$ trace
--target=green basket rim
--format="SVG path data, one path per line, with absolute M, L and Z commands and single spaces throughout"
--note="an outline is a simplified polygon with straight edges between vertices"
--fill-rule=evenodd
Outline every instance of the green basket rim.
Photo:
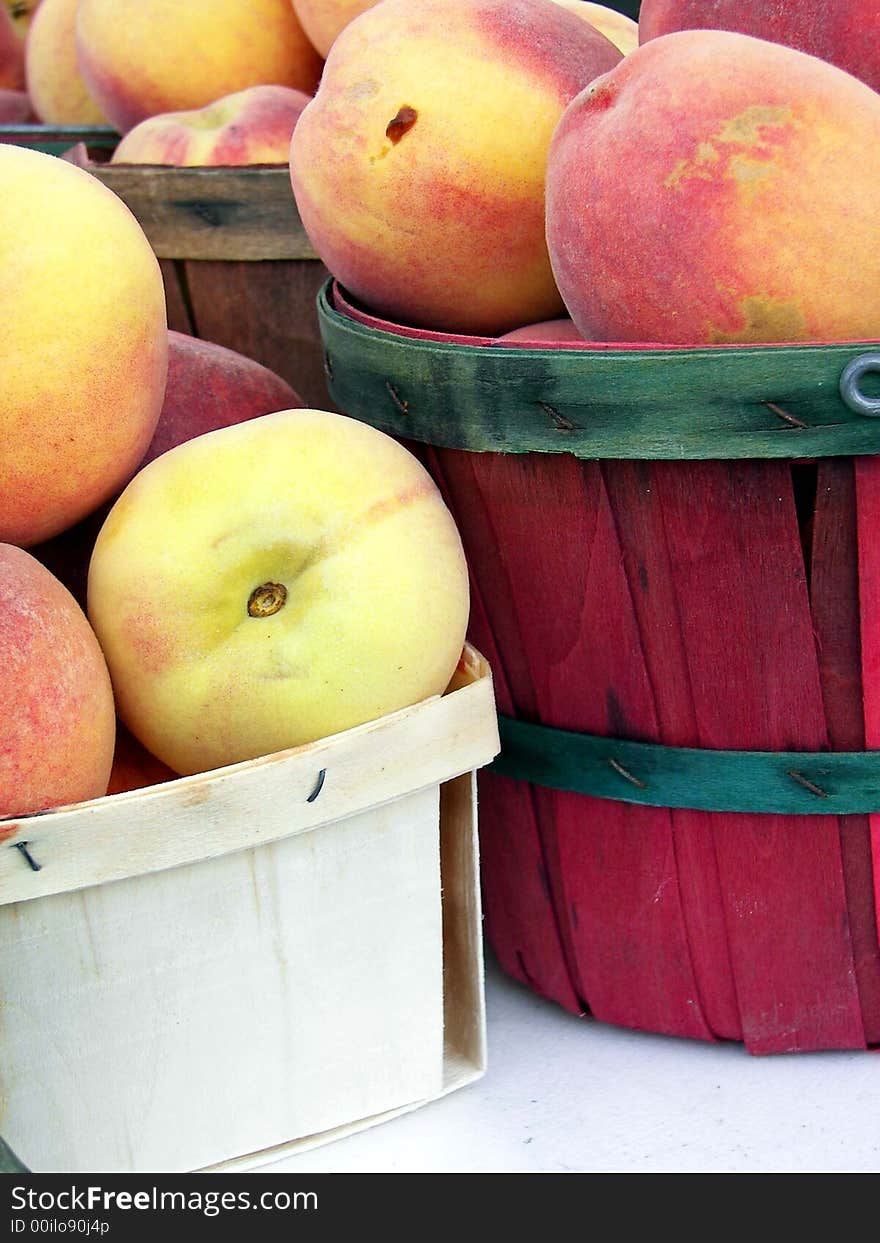
M 576 349 L 464 343 L 408 336 L 356 321 L 333 305 L 331 277 L 316 295 L 330 394 L 338 408 L 391 434 L 440 447 L 503 453 L 568 453 L 584 459 L 787 459 L 880 453 L 880 418 L 847 405 L 841 393 L 842 376 L 853 362 L 880 353 L 880 344 L 871 341 L 769 345 Z

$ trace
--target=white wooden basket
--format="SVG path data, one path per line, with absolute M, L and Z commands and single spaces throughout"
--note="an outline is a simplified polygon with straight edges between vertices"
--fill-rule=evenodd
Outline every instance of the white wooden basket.
M 499 751 L 490 669 L 479 653 L 468 647 L 449 693 L 304 748 L 3 824 L 0 871 L 0 1132 L 32 1171 L 165 1172 L 253 1167 L 392 1117 L 479 1077 L 485 1070 L 485 1032 L 476 833 L 475 772 Z

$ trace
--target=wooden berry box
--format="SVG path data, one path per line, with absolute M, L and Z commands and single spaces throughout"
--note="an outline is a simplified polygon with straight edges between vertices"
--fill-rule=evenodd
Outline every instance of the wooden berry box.
M 754 1053 L 880 1046 L 880 539 L 880 346 L 874 343 L 703 348 L 568 344 L 538 348 L 412 329 L 382 322 L 330 285 L 318 298 L 332 393 L 339 408 L 406 440 L 430 468 L 458 522 L 472 575 L 471 637 L 492 664 L 500 714 L 501 756 L 481 777 L 480 837 L 487 934 L 505 971 L 570 1011 L 622 1026 L 703 1040 L 740 1040 Z
M 172 1172 L 253 1167 L 392 1117 L 478 1078 L 486 1068 L 474 772 L 499 751 L 490 669 L 479 654 L 468 647 L 447 694 L 305 747 L 129 793 L 119 794 L 1 825 L 0 906 L 3 952 L 0 968 L 0 1091 L 3 1137 L 28 1168 L 40 1172 Z
M 0 125 L 0 142 L 11 142 L 74 159 L 120 196 L 138 220 L 159 259 L 165 284 L 169 328 L 223 345 L 257 361 L 283 377 L 312 408 L 329 409 L 322 350 L 315 312 L 315 296 L 328 274 L 308 240 L 297 211 L 287 166 L 193 167 L 114 165 L 107 161 L 119 137 L 107 128 Z

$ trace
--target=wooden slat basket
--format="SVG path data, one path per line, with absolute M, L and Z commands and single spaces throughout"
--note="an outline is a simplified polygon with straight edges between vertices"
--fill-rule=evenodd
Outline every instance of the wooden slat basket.
M 486 1066 L 474 773 L 498 752 L 497 724 L 489 666 L 469 647 L 447 694 L 303 748 L 1 825 L 0 901 L 3 952 L 0 970 L 0 1130 L 25 1167 L 41 1172 L 171 1172 L 254 1167 L 386 1119 L 479 1078 Z
M 165 284 L 169 328 L 221 344 L 263 364 L 287 380 L 308 406 L 330 409 L 320 337 L 315 312 L 315 295 L 327 276 L 305 233 L 295 205 L 287 166 L 187 167 L 116 165 L 107 161 L 119 137 L 111 129 L 0 124 L 0 142 L 11 142 L 74 159 L 120 196 L 138 220 L 159 259 Z
M 319 311 L 336 405 L 415 446 L 444 490 L 463 536 L 474 583 L 471 637 L 491 660 L 501 718 L 502 756 L 481 778 L 482 880 L 489 939 L 507 972 L 571 1011 L 621 1026 L 705 1040 L 741 1040 L 753 1054 L 880 1045 L 880 951 L 876 913 L 880 854 L 880 768 L 880 497 L 879 348 L 876 343 L 710 348 L 573 345 L 532 349 L 384 325 L 329 285 L 319 297 Z

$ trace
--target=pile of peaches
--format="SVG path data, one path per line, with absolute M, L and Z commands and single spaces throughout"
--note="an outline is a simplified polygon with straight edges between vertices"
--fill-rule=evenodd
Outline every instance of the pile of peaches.
M 134 164 L 289 164 L 293 197 L 316 251 L 352 299 L 388 321 L 458 335 L 538 341 L 704 345 L 880 339 L 880 0 L 804 0 L 787 6 L 752 0 L 643 0 L 638 24 L 588 0 L 1 0 L 0 5 L 0 118 L 63 125 L 109 124 L 122 135 L 113 159 Z M 306 410 L 278 376 L 220 348 L 167 333 L 161 272 L 137 221 L 110 191 L 75 163 L 0 144 L 0 626 L 0 818 L 297 746 L 443 691 L 457 664 L 467 622 L 468 582 L 457 530 L 435 487 L 412 456 L 390 439 L 343 416 Z M 122 773 L 116 716 L 128 727 L 135 772 Z
M 578 0 L 192 0 L 3 0 L 15 10 L 34 9 L 23 42 L 0 9 L 0 85 L 23 87 L 38 118 L 55 123 L 107 122 L 123 135 L 112 159 L 136 164 L 289 163 L 298 210 L 317 252 L 347 291 L 385 319 L 451 333 L 496 336 L 541 323 L 535 335 L 598 341 L 696 344 L 874 339 L 880 334 L 880 193 L 876 151 L 880 124 L 880 0 L 808 0 L 772 5 L 756 0 L 643 0 L 638 24 L 605 5 Z
M 635 49 L 617 45 L 594 25 L 584 0 L 382 0 L 341 31 L 329 52 L 319 89 L 294 128 L 290 165 L 296 202 L 315 249 L 350 296 L 387 321 L 466 336 L 577 339 L 607 343 L 718 344 L 878 340 L 880 331 L 880 46 L 879 0 L 801 0 L 786 5 L 747 0 L 642 0 Z

